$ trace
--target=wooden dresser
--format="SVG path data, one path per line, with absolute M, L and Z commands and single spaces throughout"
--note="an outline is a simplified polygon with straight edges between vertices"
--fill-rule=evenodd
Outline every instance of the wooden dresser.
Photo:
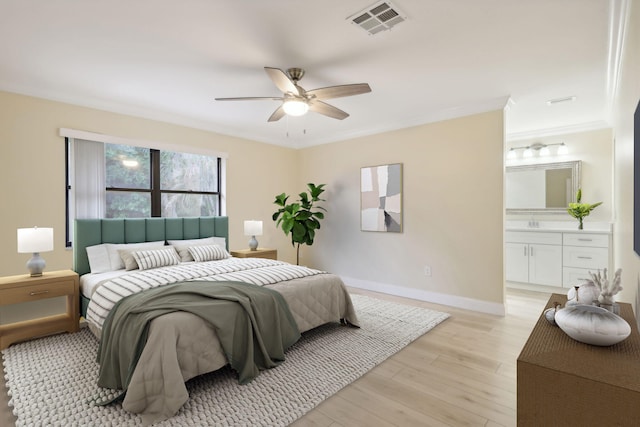
M 573 340 L 558 327 L 550 324 L 542 314 L 530 335 L 517 360 L 517 414 L 518 426 L 618 426 L 637 425 L 640 421 L 640 337 L 631 304 L 620 303 L 621 315 L 631 326 L 631 335 L 620 343 L 607 347 L 593 346 Z M 566 295 L 552 294 L 545 309 L 553 306 L 554 302 L 565 305 Z

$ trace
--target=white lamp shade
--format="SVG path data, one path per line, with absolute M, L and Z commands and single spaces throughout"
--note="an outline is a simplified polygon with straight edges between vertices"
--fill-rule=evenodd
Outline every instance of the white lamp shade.
M 550 155 L 550 151 L 548 147 L 545 146 L 540 149 L 539 154 L 540 156 L 544 156 L 545 157 Z
M 300 100 L 294 99 L 289 100 L 285 100 L 283 104 L 283 108 L 286 114 L 292 116 L 300 116 L 305 115 L 309 108 L 309 105 L 305 102 Z
M 248 236 L 255 236 L 262 235 L 262 225 L 263 225 L 262 221 L 252 220 L 248 220 L 244 221 L 244 234 Z
M 558 148 L 557 154 L 560 155 L 567 155 L 569 150 L 566 144 L 562 143 Z
M 53 228 L 41 228 L 36 227 L 32 228 L 17 229 L 17 244 L 19 253 L 37 253 L 51 251 L 53 250 Z

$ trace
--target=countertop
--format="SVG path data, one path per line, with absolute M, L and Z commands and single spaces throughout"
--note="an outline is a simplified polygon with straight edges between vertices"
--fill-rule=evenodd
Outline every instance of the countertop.
M 579 233 L 602 234 L 612 234 L 612 224 L 610 223 L 597 222 L 589 223 L 585 221 L 583 230 L 578 230 L 578 221 L 548 221 L 522 220 L 520 221 L 507 221 L 505 225 L 505 231 L 549 232 L 566 232 Z

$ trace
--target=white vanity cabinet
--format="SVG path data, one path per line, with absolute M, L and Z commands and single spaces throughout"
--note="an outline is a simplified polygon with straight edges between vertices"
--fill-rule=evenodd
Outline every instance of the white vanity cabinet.
M 563 248 L 562 244 L 563 240 L 562 233 L 556 232 L 506 231 L 505 239 L 506 280 L 510 281 L 560 287 L 563 279 Z
M 610 227 L 594 230 L 583 230 L 552 228 L 547 225 L 548 228 L 530 228 L 520 227 L 505 230 L 505 271 L 506 281 L 524 285 L 530 289 L 535 289 L 535 285 L 542 285 L 560 288 L 569 288 L 581 284 L 586 280 L 590 279 L 589 272 L 595 273 L 606 268 L 611 272 L 612 258 L 612 235 Z
M 582 233 L 563 233 L 563 287 L 568 288 L 580 284 L 585 280 L 590 279 L 589 272 L 596 273 L 598 270 L 609 269 L 611 263 L 610 245 L 610 234 Z

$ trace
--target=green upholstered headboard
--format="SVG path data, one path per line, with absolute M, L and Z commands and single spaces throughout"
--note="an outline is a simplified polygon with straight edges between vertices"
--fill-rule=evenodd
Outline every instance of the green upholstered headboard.
M 85 247 L 106 243 L 136 243 L 150 241 L 192 239 L 214 236 L 226 238 L 228 251 L 228 217 L 223 216 L 215 217 L 162 218 L 98 219 L 79 219 L 75 221 L 73 247 L 73 269 L 80 275 L 91 272 Z

